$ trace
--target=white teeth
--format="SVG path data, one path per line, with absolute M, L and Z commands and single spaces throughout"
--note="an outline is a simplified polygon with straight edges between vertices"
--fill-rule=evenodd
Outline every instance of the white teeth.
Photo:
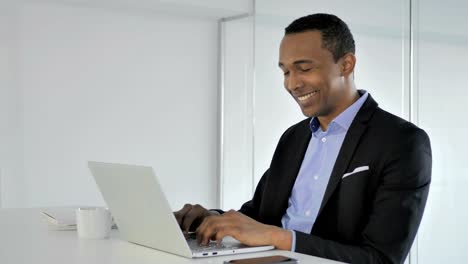
M 314 91 L 310 93 L 303 96 L 300 96 L 297 98 L 301 101 L 305 100 L 309 98 L 315 94 L 316 93 L 318 92 L 316 91 Z

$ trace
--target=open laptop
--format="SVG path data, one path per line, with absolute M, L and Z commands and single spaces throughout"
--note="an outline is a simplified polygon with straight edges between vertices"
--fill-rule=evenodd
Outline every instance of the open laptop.
M 207 246 L 199 246 L 194 236 L 184 236 L 166 199 L 159 183 L 151 167 L 97 162 L 89 161 L 88 166 L 115 220 L 122 238 L 130 242 L 163 251 L 190 258 L 205 257 L 262 251 L 273 249 L 273 246 L 248 247 L 231 237 L 226 237 L 219 247 L 215 241 L 210 242 Z

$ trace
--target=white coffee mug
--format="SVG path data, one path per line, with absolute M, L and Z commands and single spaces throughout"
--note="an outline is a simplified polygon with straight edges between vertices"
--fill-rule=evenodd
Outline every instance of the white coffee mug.
M 103 239 L 109 237 L 110 231 L 111 231 L 112 219 L 110 212 L 107 208 L 101 207 L 84 207 L 76 209 L 76 213 L 77 233 L 80 238 L 91 239 Z

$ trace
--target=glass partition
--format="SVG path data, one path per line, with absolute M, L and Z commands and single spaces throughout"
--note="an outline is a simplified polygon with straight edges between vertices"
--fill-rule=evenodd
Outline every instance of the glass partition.
M 409 34 L 409 5 L 407 0 L 393 1 L 372 1 L 364 0 L 356 1 L 336 0 L 323 2 L 319 1 L 298 0 L 287 2 L 276 0 L 257 0 L 255 8 L 255 77 L 254 100 L 254 175 L 256 184 L 268 166 L 275 147 L 281 135 L 288 127 L 305 118 L 302 114 L 297 104 L 285 90 L 283 86 L 283 76 L 278 66 L 278 51 L 280 42 L 284 34 L 284 28 L 295 19 L 308 14 L 323 12 L 337 15 L 347 23 L 355 37 L 357 62 L 355 77 L 358 89 L 364 89 L 370 92 L 382 108 L 407 119 L 407 112 L 409 104 L 408 92 Z
M 419 231 L 418 242 L 418 263 L 460 263 L 466 263 L 468 258 L 468 211 L 466 207 L 468 200 L 468 193 L 465 189 L 468 184 L 468 161 L 465 151 L 468 147 L 468 124 L 465 119 L 467 110 L 466 101 L 468 90 L 466 89 L 464 64 L 468 61 L 468 31 L 466 31 L 468 3 L 461 1 L 448 0 L 450 1 L 419 1 L 416 14 L 419 27 L 416 49 L 417 53 L 417 69 L 418 89 L 416 109 L 420 125 L 428 132 L 431 139 L 433 159 L 432 182 L 424 218 Z
M 463 189 L 468 180 L 467 159 L 462 152 L 468 147 L 468 125 L 464 117 L 466 110 L 464 102 L 467 92 L 464 86 L 464 64 L 468 57 L 468 34 L 466 30 L 468 4 L 460 0 L 434 1 L 402 0 L 396 1 L 372 0 L 347 1 L 343 0 L 321 1 L 298 0 L 286 2 L 277 0 L 256 0 L 253 27 L 252 51 L 240 38 L 248 31 L 239 31 L 239 26 L 232 23 L 225 28 L 230 35 L 225 35 L 226 47 L 224 76 L 225 84 L 223 122 L 224 155 L 222 159 L 224 185 L 220 186 L 227 208 L 235 208 L 248 199 L 263 173 L 268 167 L 279 138 L 288 127 L 305 118 L 294 101 L 284 89 L 281 71 L 277 68 L 279 44 L 284 34 L 284 28 L 297 17 L 313 13 L 322 12 L 335 14 L 347 22 L 356 40 L 357 67 L 355 76 L 357 87 L 369 91 L 382 108 L 416 124 L 425 130 L 430 136 L 433 154 L 432 182 L 425 214 L 407 263 L 464 263 L 468 257 L 468 228 L 464 224 L 468 218 L 468 210 L 464 209 L 468 194 Z M 250 69 L 248 56 L 252 56 L 252 78 L 243 70 Z M 253 86 L 247 85 L 252 80 Z M 235 187 L 228 188 L 228 183 Z

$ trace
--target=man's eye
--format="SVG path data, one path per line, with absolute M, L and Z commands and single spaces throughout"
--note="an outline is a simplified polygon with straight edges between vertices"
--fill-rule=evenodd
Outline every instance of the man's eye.
M 305 68 L 300 70 L 303 72 L 307 72 L 311 70 L 311 68 Z

